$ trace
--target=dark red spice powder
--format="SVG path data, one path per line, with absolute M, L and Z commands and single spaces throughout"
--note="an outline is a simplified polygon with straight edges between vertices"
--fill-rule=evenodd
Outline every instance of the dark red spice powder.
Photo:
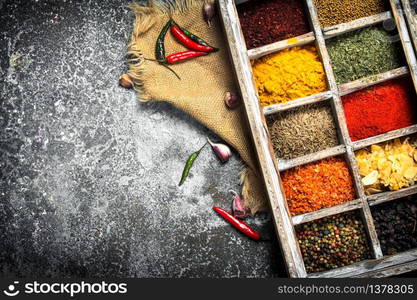
M 353 142 L 359 140 L 385 133 L 389 131 L 411 126 L 417 123 L 416 103 L 417 99 L 410 79 L 397 79 L 368 88 L 342 97 L 342 100 L 350 136 Z
M 237 6 L 240 21 L 247 48 L 251 49 L 304 34 L 310 31 L 309 23 L 308 22 L 303 1 L 299 0 L 253 0 L 244 3 Z

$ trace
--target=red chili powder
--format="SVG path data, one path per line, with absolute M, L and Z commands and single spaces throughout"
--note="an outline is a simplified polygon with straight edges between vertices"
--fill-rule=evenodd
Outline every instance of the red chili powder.
M 417 100 L 410 79 L 397 79 L 368 88 L 342 97 L 343 107 L 344 107 L 349 133 L 352 141 L 356 141 L 388 132 L 389 131 L 399 129 L 410 126 L 417 123 L 416 104 Z
M 310 31 L 309 25 L 305 11 L 303 1 L 299 0 L 253 0 L 244 3 L 237 6 L 240 21 L 247 48 L 250 49 L 266 45 L 275 42 L 304 34 Z

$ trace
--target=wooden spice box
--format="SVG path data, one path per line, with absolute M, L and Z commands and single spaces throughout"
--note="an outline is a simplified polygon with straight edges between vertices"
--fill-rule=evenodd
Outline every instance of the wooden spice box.
M 326 28 L 321 28 L 316 8 L 312 0 L 305 0 L 312 31 L 294 39 L 281 41 L 247 51 L 234 0 L 219 0 L 219 8 L 229 46 L 230 54 L 243 100 L 262 174 L 266 187 L 274 222 L 288 271 L 289 277 L 385 277 L 417 269 L 417 249 L 415 249 L 389 256 L 383 256 L 371 212 L 369 207 L 417 193 L 417 185 L 397 191 L 385 192 L 367 196 L 361 181 L 354 151 L 382 142 L 417 133 L 417 125 L 412 126 L 362 140 L 352 142 L 349 136 L 341 96 L 388 80 L 405 76 L 410 76 L 417 92 L 417 68 L 416 57 L 407 27 L 400 0 L 390 0 L 391 11 Z M 381 23 L 394 17 L 407 63 L 403 67 L 348 83 L 337 85 L 326 46 L 325 39 L 337 36 L 350 31 Z M 320 55 L 327 78 L 328 90 L 311 96 L 265 107 L 260 107 L 257 91 L 252 72 L 251 60 L 291 47 L 304 45 L 314 43 Z M 307 273 L 298 242 L 294 227 L 296 225 L 354 210 L 360 211 L 367 234 L 373 258 L 350 265 L 318 273 Z M 292 217 L 287 205 L 280 177 L 281 171 L 333 156 L 345 156 L 354 182 L 357 199 L 332 207 Z M 320 101 L 328 103 L 332 108 L 341 145 L 325 150 L 289 160 L 276 160 L 265 119 L 265 116 Z

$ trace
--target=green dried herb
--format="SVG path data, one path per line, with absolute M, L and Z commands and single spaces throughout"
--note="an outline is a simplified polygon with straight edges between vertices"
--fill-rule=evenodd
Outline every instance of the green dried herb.
M 297 108 L 267 117 L 267 122 L 272 144 L 277 158 L 290 159 L 305 155 L 339 145 L 337 133 L 331 109 L 329 106 L 322 103 L 311 105 Z
M 401 48 L 395 37 L 391 35 L 381 27 L 377 26 L 359 30 L 334 38 L 329 41 L 327 46 L 336 80 L 338 84 L 344 83 L 391 70 L 402 66 L 404 61 Z

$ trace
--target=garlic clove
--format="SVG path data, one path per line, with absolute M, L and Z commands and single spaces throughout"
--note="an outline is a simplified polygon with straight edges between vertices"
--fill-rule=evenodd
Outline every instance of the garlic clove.
M 247 211 L 243 203 L 243 201 L 239 194 L 232 190 L 230 192 L 232 193 L 233 197 L 232 207 L 233 215 L 238 218 L 242 219 L 246 217 L 247 213 Z
M 230 109 L 234 109 L 240 105 L 241 100 L 238 94 L 233 92 L 226 92 L 224 99 L 226 106 Z
M 128 74 L 122 74 L 119 78 L 119 85 L 125 88 L 133 88 L 134 84 L 131 78 Z
M 211 22 L 214 17 L 216 13 L 215 1 L 211 0 L 209 1 L 203 5 L 203 15 L 204 19 L 210 27 L 211 26 Z
M 207 138 L 208 142 L 218 157 L 223 163 L 227 162 L 230 158 L 232 154 L 230 148 L 226 145 L 225 144 L 217 143 L 212 142 L 209 138 Z

